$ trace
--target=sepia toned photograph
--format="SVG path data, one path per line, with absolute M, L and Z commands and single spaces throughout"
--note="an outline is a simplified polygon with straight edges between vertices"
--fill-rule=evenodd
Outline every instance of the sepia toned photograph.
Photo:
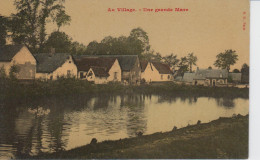
M 103 0 L 0 0 L 0 159 L 247 159 L 249 150 L 249 66 L 250 0 Z

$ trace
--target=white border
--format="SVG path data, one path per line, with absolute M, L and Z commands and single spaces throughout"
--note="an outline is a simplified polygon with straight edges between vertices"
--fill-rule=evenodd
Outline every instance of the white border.
M 259 94 L 260 88 L 260 1 L 251 1 L 250 8 L 250 62 L 250 102 L 249 121 L 250 125 L 249 134 L 249 159 L 255 160 L 259 160 L 260 158 L 260 146 L 258 145 L 260 141 L 260 92 Z

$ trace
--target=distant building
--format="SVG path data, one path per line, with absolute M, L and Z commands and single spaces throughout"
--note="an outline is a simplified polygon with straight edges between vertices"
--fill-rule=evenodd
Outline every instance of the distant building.
M 19 79 L 33 79 L 35 78 L 36 68 L 36 60 L 34 57 L 25 45 L 2 45 L 4 46 L 0 46 L 0 68 L 2 67 L 4 68 L 7 75 L 9 75 L 10 68 L 13 66 L 17 66 L 18 70 L 18 72 L 15 76 Z
M 110 82 L 121 82 L 121 68 L 117 59 L 118 58 L 108 57 L 85 57 L 76 59 L 75 60 L 78 70 L 78 77 L 79 79 L 83 79 L 94 82 L 96 84 L 102 84 Z
M 82 56 L 75 56 L 75 59 L 78 59 L 86 57 L 107 57 L 116 58 L 118 61 L 121 68 L 121 81 L 126 84 L 136 84 L 140 83 L 141 79 L 141 69 L 139 59 L 137 55 L 84 55 Z
M 227 81 L 228 77 L 228 72 L 227 70 L 211 69 L 197 69 L 195 73 L 194 80 L 193 78 L 192 84 L 195 85 L 213 86 L 219 86 L 224 85 L 228 83 Z
M 173 73 L 170 68 L 167 64 L 164 64 L 159 62 L 155 62 L 141 61 L 140 63 L 141 67 L 141 71 L 142 71 L 141 75 L 141 79 L 148 83 L 153 82 L 159 82 L 172 81 L 173 79 Z
M 229 73 L 229 77 L 230 77 L 233 83 L 241 83 L 242 73 Z
M 184 77 L 183 75 L 182 81 L 188 83 L 192 83 L 194 78 L 195 78 L 195 73 L 186 72 L 185 74 L 184 72 Z
M 36 78 L 38 79 L 51 80 L 55 80 L 61 77 L 66 77 L 64 78 L 71 77 L 76 77 L 77 75 L 77 68 L 71 55 L 66 53 L 38 53 L 40 54 L 36 54 L 35 57 L 37 61 Z

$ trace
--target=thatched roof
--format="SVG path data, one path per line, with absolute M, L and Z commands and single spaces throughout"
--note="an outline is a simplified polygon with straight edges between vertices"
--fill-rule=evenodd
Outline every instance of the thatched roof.
M 215 78 L 228 78 L 228 71 L 224 69 L 223 70 L 215 69 L 198 69 L 195 74 L 194 80 L 195 79 L 200 79 Z
M 10 62 L 15 55 L 25 46 L 23 45 L 4 45 L 0 46 L 0 61 L 6 62 Z
M 64 64 L 66 60 L 68 60 L 70 58 L 70 54 L 66 53 L 56 53 L 52 54 L 48 53 L 39 53 L 34 55 L 36 59 L 37 63 L 37 65 L 36 72 L 41 73 L 50 73 L 56 70 L 56 69 Z
M 138 56 L 136 55 L 82 55 L 80 56 L 75 56 L 74 55 L 75 59 L 80 59 L 86 57 L 95 57 L 114 58 L 118 59 L 120 66 L 122 71 L 130 71 L 134 66 L 134 65 L 138 59 Z

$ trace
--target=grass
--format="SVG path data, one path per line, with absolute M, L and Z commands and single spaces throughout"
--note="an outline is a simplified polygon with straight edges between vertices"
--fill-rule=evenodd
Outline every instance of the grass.
M 115 141 L 106 141 L 95 144 L 91 144 L 73 149 L 68 151 L 63 151 L 56 153 L 39 155 L 35 157 L 19 157 L 22 158 L 56 158 L 75 158 L 80 159 L 91 158 L 104 158 L 108 159 L 121 158 L 148 158 L 179 159 L 196 158 L 202 159 L 206 158 L 209 159 L 224 158 L 241 159 L 248 158 L 248 116 L 242 116 L 240 115 L 232 118 L 221 118 L 209 123 L 189 126 L 169 132 L 161 133 L 157 133 L 150 135 L 146 135 L 139 137 L 122 139 Z

